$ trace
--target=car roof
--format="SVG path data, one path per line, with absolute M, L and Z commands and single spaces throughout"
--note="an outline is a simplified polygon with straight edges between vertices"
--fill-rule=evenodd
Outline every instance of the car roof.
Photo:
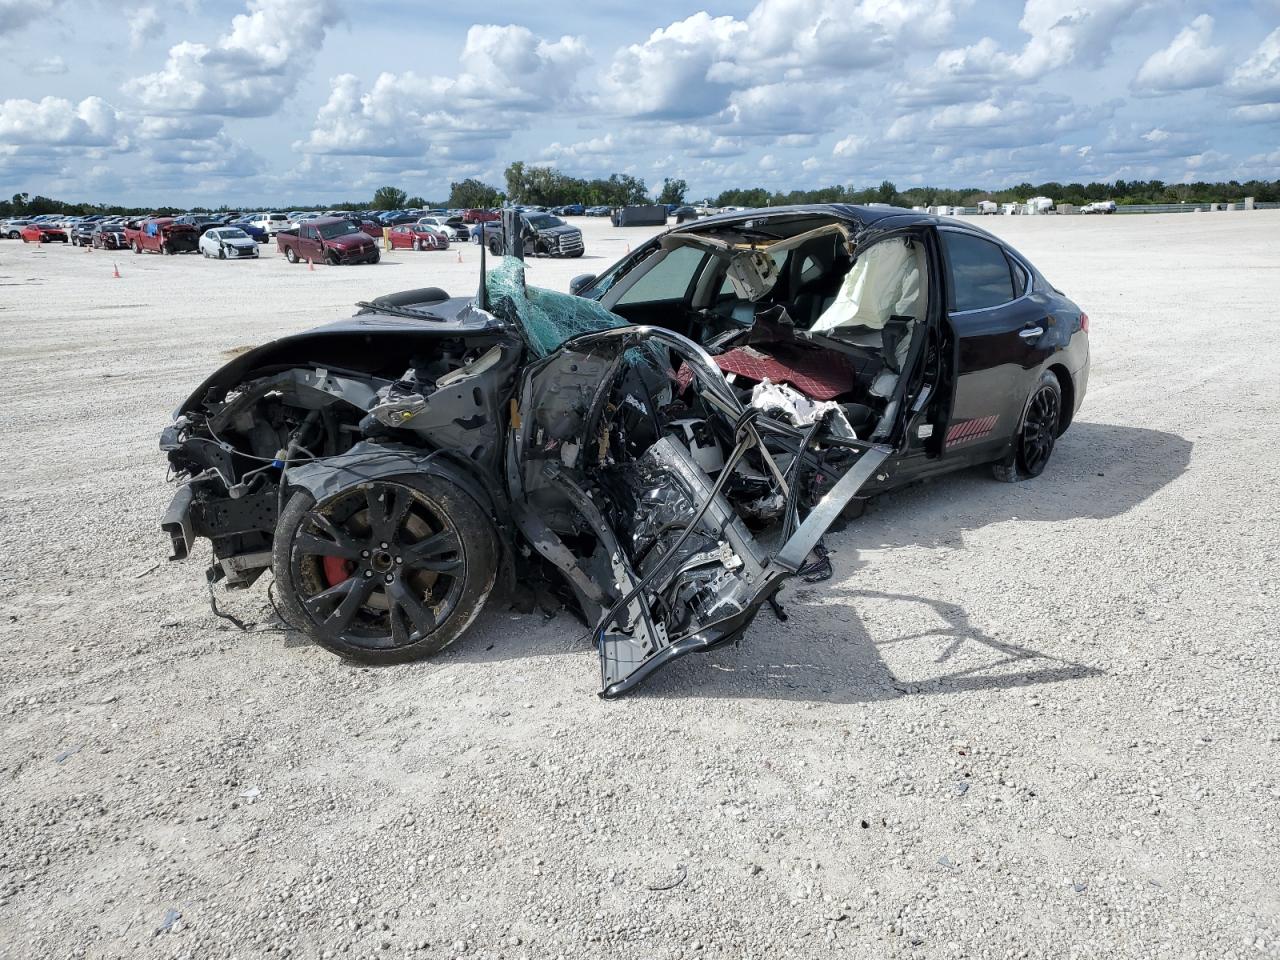
M 765 217 L 808 216 L 828 216 L 866 228 L 875 227 L 878 231 L 899 229 L 915 226 L 944 226 L 983 237 L 1006 247 L 1007 243 L 979 226 L 960 220 L 894 206 L 870 206 L 836 203 L 817 203 L 758 208 L 713 215 L 673 227 L 678 232 L 698 232 L 721 225 L 729 226 Z

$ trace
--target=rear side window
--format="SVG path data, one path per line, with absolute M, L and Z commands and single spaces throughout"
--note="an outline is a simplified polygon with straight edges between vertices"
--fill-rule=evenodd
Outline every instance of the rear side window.
M 680 300 L 684 299 L 692 284 L 695 274 L 705 255 L 701 250 L 688 246 L 682 246 L 669 251 L 664 259 L 652 267 L 618 299 L 618 306 L 640 302 Z
M 948 261 L 950 309 L 955 312 L 991 308 L 1015 299 L 1010 263 L 999 245 L 978 237 L 950 231 L 942 231 Z
M 1029 280 L 1029 275 L 1025 268 L 1013 257 L 1009 256 L 1008 258 L 1012 272 L 1015 298 L 1021 296 L 1026 291 Z

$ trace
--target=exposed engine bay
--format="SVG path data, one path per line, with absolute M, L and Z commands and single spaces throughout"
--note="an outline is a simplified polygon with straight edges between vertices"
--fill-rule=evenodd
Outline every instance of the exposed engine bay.
M 944 354 L 930 319 L 928 250 L 909 237 L 890 238 L 862 251 L 847 224 L 801 217 L 773 235 L 750 223 L 733 231 L 668 232 L 651 266 L 674 256 L 697 261 L 686 305 L 659 327 L 629 314 L 626 292 L 636 281 L 634 268 L 598 301 L 525 287 L 522 262 L 508 257 L 472 299 L 449 299 L 439 290 L 411 291 L 363 304 L 353 320 L 262 346 L 218 371 L 179 409 L 161 441 L 181 485 L 163 525 L 180 560 L 202 536 L 213 543 L 209 581 L 243 589 L 271 569 L 286 620 L 329 649 L 364 662 L 398 662 L 430 655 L 459 638 L 494 593 L 531 607 L 567 605 L 592 625 L 604 696 L 619 696 L 671 659 L 737 639 L 789 579 L 827 572 L 820 538 L 902 441 L 909 421 L 933 417 Z

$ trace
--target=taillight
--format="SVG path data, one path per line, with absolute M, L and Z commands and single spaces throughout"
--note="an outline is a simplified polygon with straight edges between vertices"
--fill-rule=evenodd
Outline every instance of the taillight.
M 1089 316 L 1083 312 L 1080 315 L 1080 329 L 1084 332 L 1089 333 Z

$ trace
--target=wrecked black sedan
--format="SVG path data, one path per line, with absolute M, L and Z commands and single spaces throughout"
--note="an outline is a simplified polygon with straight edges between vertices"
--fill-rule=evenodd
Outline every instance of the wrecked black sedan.
M 1019 254 L 981 229 L 892 208 L 827 205 L 754 211 L 696 221 L 661 233 L 601 275 L 574 280 L 575 297 L 526 286 L 522 261 L 510 256 L 482 279 L 477 297 L 451 298 L 434 287 L 363 302 L 353 318 L 260 346 L 219 369 L 182 404 L 160 441 L 180 486 L 162 525 L 181 560 L 201 537 L 212 542 L 210 582 L 245 588 L 270 568 L 286 619 L 329 650 L 366 663 L 395 663 L 430 656 L 462 636 L 484 605 L 500 593 L 531 608 L 567 605 L 592 625 L 606 698 L 624 693 L 670 660 L 740 638 L 789 578 L 824 574 L 823 534 L 851 504 L 918 477 L 985 462 L 1005 481 L 1039 475 L 1083 398 L 1088 374 L 1087 317 Z

